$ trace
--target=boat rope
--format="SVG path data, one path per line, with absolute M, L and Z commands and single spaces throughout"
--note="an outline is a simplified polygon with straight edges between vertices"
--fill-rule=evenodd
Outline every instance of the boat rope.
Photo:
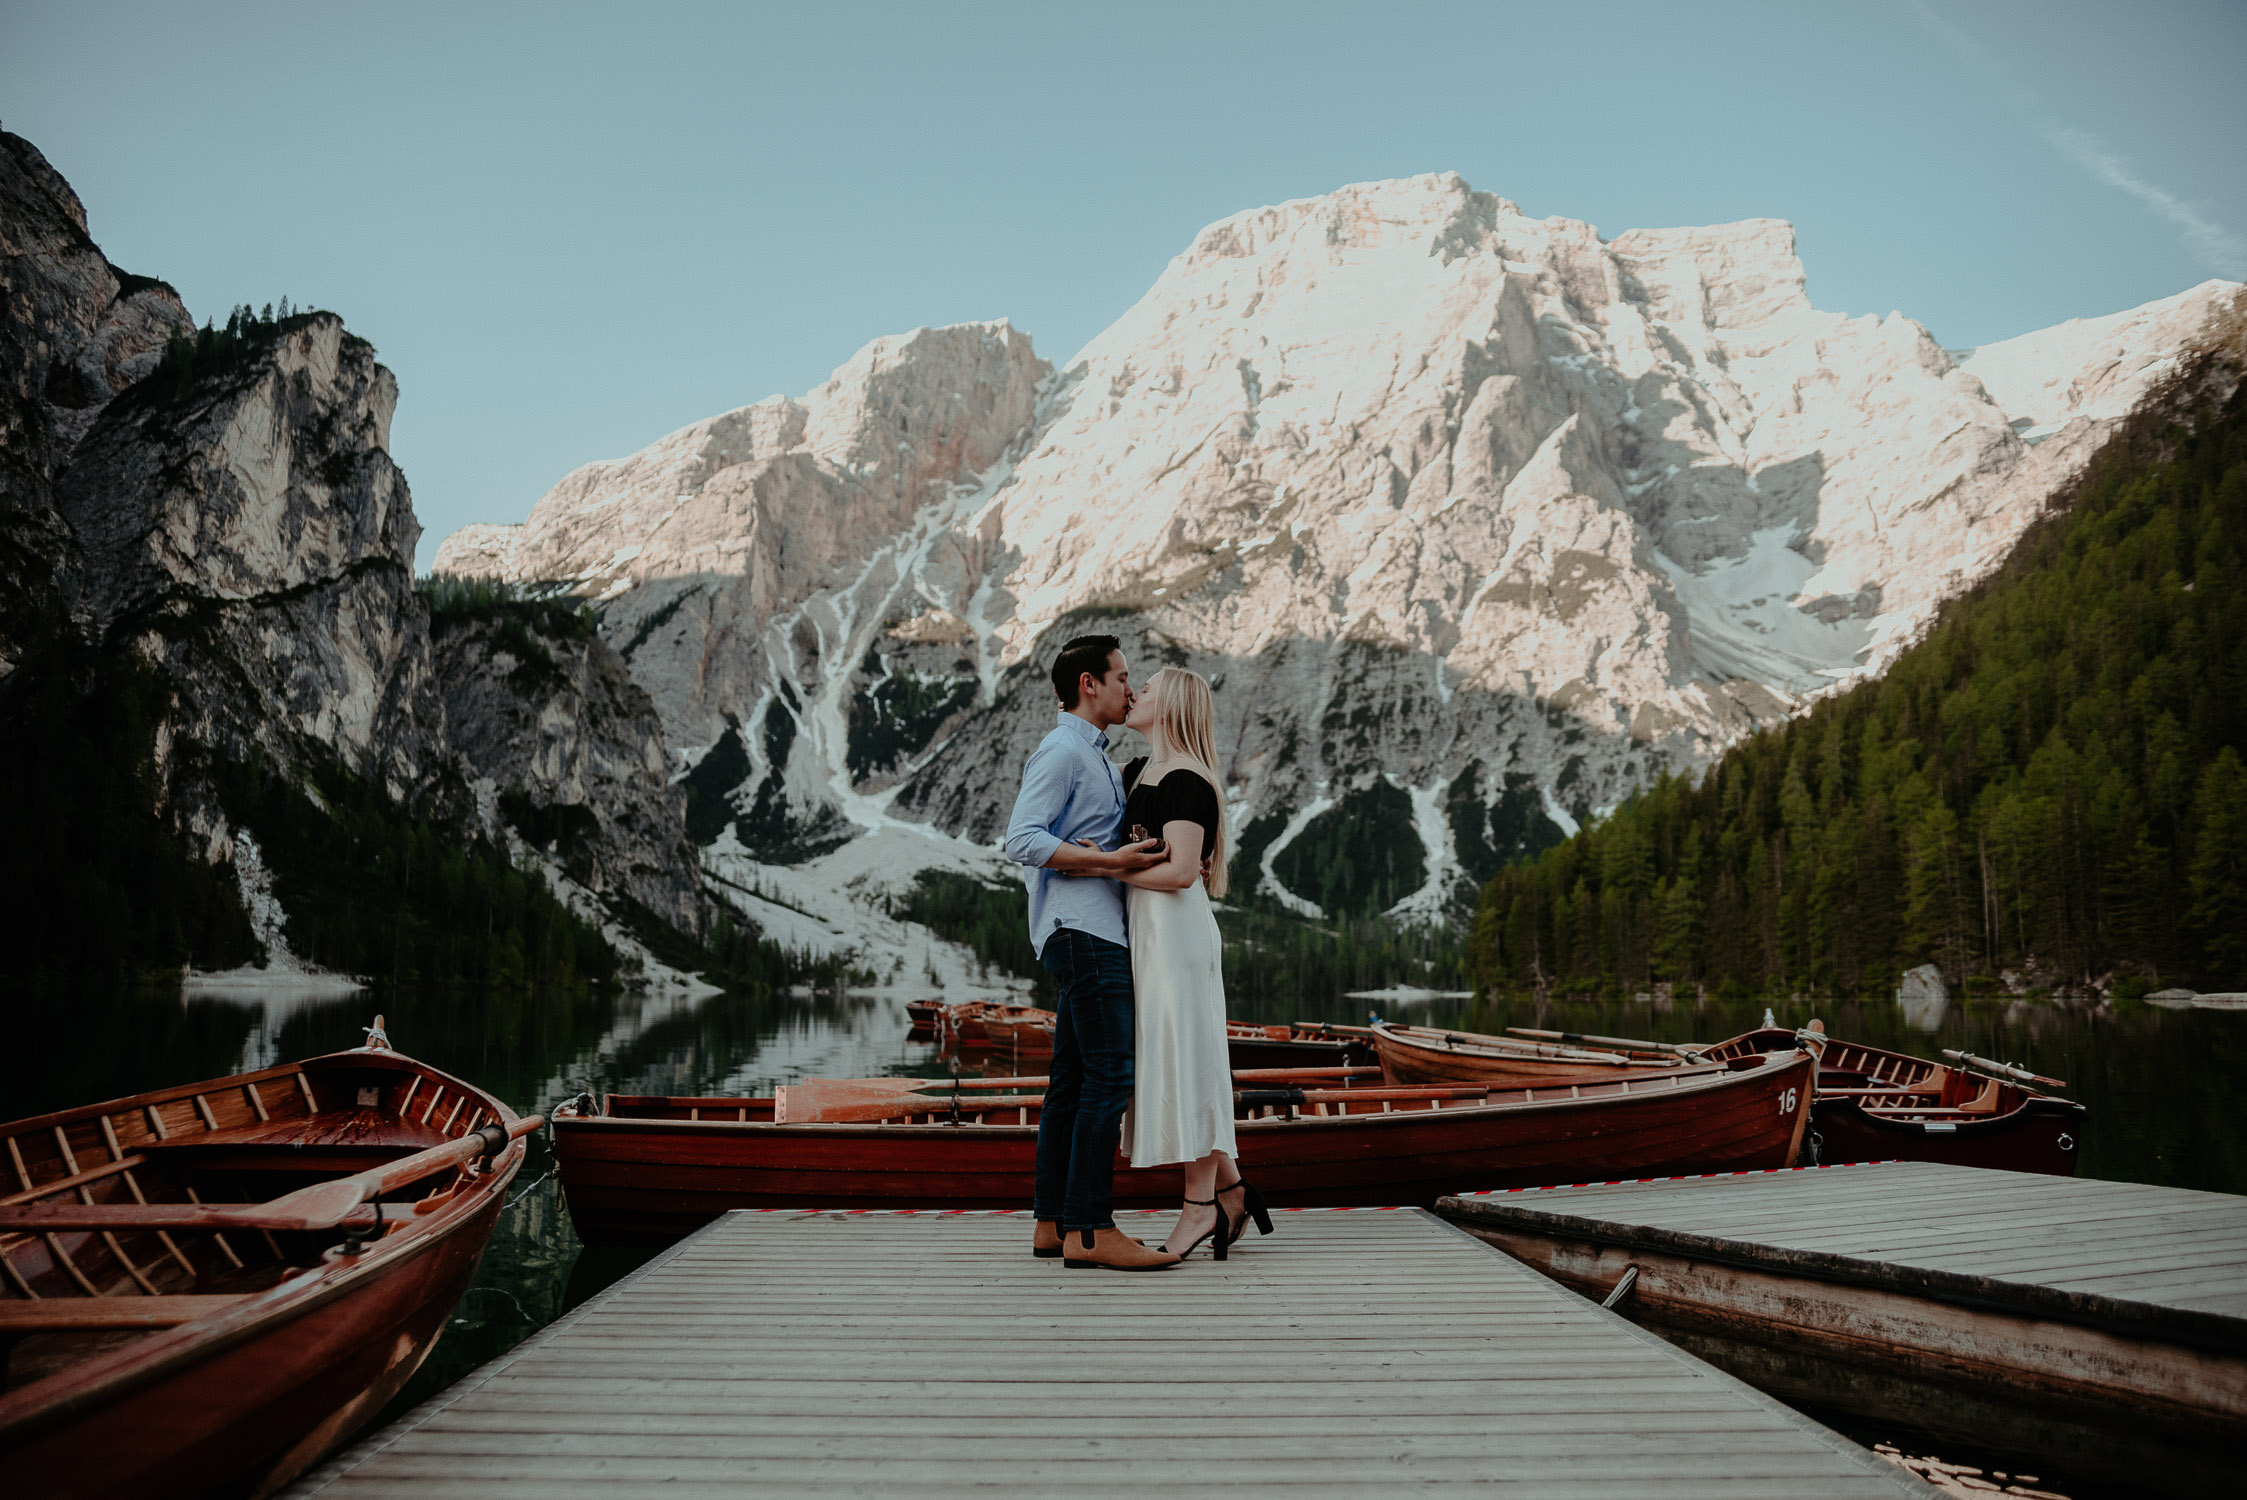
M 470 1287 L 464 1296 L 480 1292 L 499 1295 L 509 1301 L 518 1316 L 526 1322 L 532 1321 L 529 1315 L 512 1293 L 501 1287 L 485 1284 Z
M 551 1167 L 523 1187 L 503 1205 L 503 1213 L 519 1203 L 541 1184 L 553 1175 Z

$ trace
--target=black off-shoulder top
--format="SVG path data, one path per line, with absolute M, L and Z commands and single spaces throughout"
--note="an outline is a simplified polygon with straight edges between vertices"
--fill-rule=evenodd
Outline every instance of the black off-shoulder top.
M 1145 827 L 1149 836 L 1160 838 L 1165 825 L 1174 821 L 1193 821 L 1203 828 L 1202 855 L 1206 857 L 1214 847 L 1221 821 L 1221 806 L 1215 789 L 1203 775 L 1186 767 L 1175 767 L 1154 784 L 1142 786 L 1138 780 L 1149 758 L 1140 756 L 1127 764 L 1122 777 L 1128 790 L 1122 831 L 1127 841 L 1134 825 Z

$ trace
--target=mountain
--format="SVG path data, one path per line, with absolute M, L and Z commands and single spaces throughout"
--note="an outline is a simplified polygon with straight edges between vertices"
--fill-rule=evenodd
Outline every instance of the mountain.
M 1369 184 L 1231 217 L 1204 230 L 1133 308 L 1057 371 L 1006 323 L 923 330 L 870 344 L 809 397 L 761 401 L 565 477 L 518 526 L 473 526 L 444 542 L 438 571 L 566 586 L 605 606 L 603 630 L 661 713 L 706 862 L 739 907 L 807 944 L 851 942 L 850 912 L 878 912 L 922 864 L 984 874 L 1026 750 L 1051 721 L 1044 666 L 1062 638 L 1093 628 L 1121 635 L 1140 675 L 1167 661 L 1191 665 L 1217 682 L 1241 885 L 1302 912 L 1456 912 L 1503 863 L 1556 843 L 1598 812 L 1890 662 L 1947 600 L 1985 576 L 2200 327 L 2227 286 L 2214 282 L 2134 311 L 1954 353 L 1904 315 L 1853 318 L 1812 307 L 1789 225 L 1772 220 L 1602 236 L 1580 221 L 1540 217 L 1447 175 Z
M 420 528 L 388 441 L 397 381 L 332 312 L 237 308 L 224 325 L 198 328 L 171 287 L 109 264 L 71 187 L 27 140 L 0 136 L 0 648 L 1 910 L 0 972 L 41 986 L 251 963 L 304 982 L 326 969 L 426 982 L 581 985 L 633 968 L 664 975 L 647 944 L 696 954 L 708 917 L 700 869 L 651 705 L 604 642 L 540 634 L 541 608 L 510 595 L 436 633 L 411 569 Z
M 1950 984 L 1991 991 L 2144 994 L 2176 979 L 2229 991 L 2247 979 L 2247 424 L 2247 299 L 2117 431 L 1996 572 L 1941 608 L 1936 625 L 1878 678 L 1817 703 L 1807 715 L 1736 745 L 1701 775 L 1672 777 L 1538 861 L 1505 870 L 1484 890 L 1471 949 L 1484 990 L 1610 992 L 1697 983 L 1737 993 L 1878 993 L 1905 970 L 1933 962 Z

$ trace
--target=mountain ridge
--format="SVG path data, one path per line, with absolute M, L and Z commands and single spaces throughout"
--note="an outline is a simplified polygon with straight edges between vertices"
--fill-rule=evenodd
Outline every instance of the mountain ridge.
M 686 427 L 628 459 L 575 471 L 512 533 L 483 526 L 440 547 L 438 569 L 564 581 L 607 604 L 607 630 L 658 703 L 683 776 L 722 742 L 741 775 L 718 795 L 735 813 L 704 852 L 747 884 L 839 885 L 860 908 L 881 895 L 884 860 L 834 852 L 867 836 L 908 863 L 936 848 L 917 828 L 987 847 L 1010 797 L 1011 771 L 1043 728 L 1040 655 L 1089 620 L 1124 637 L 1135 661 L 1189 663 L 1218 681 L 1231 723 L 1225 770 L 1249 887 L 1304 912 L 1320 910 L 1275 873 L 1290 844 L 1342 821 L 1408 806 L 1417 855 L 1341 891 L 1428 917 L 1458 910 L 1471 885 L 1643 787 L 1883 664 L 1954 594 L 1986 572 L 2198 326 L 2225 284 L 1954 356 L 1908 317 L 1851 318 L 1812 307 L 1790 227 L 1778 220 L 1600 236 L 1439 174 L 1366 185 L 1229 216 L 1200 232 L 1139 301 L 1057 372 L 1005 323 L 920 331 L 868 346 L 824 387 L 825 446 L 786 438 L 787 397 L 760 402 L 768 444 L 736 459 Z M 760 549 L 771 515 L 722 500 L 760 488 L 831 510 L 795 518 L 814 546 Z M 993 875 L 971 847 L 944 853 Z

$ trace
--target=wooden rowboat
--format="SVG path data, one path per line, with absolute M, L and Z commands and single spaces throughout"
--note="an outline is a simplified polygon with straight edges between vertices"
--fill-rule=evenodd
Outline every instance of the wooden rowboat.
M 1032 1060 L 1052 1055 L 1056 1017 L 1051 1010 L 992 1002 L 967 1002 L 938 1008 L 934 1026 L 949 1051 L 960 1053 L 991 1052 L 1015 1059 Z M 1334 1065 L 1374 1061 L 1371 1049 L 1362 1039 L 1331 1027 L 1309 1023 L 1273 1025 L 1228 1020 L 1227 1026 L 1231 1065 L 1236 1069 Z M 916 1028 L 923 1026 L 921 1013 L 909 1004 L 908 1011 Z
M 939 1037 L 946 1051 L 996 1050 L 1031 1056 L 1050 1056 L 1053 1048 L 1054 1012 L 1036 1007 L 985 1001 L 971 1001 L 940 1007 L 937 1025 Z
M 218 1080 L 175 1087 L 0 1126 L 16 1191 L 0 1198 L 0 1471 L 10 1495 L 137 1496 L 266 1495 L 311 1464 L 382 1408 L 426 1358 L 475 1270 L 527 1149 L 519 1138 L 543 1122 L 388 1047 L 377 1018 L 368 1047 Z
M 1231 1066 L 1235 1069 L 1262 1068 L 1313 1067 L 1349 1064 L 1371 1064 L 1377 1061 L 1372 1048 L 1350 1030 L 1313 1023 L 1270 1025 L 1228 1020 L 1228 1043 Z
M 1816 1098 L 1805 1162 L 1826 1165 L 1892 1160 L 1914 1160 L 2072 1176 L 2086 1111 L 2082 1105 L 2029 1087 L 2018 1069 L 2007 1078 L 1837 1039 L 1810 1043 L 1819 1054 Z M 1493 1085 L 1686 1075 L 1804 1044 L 1791 1028 L 1765 1027 L 1704 1047 L 1547 1032 L 1536 1038 L 1449 1032 L 1377 1022 L 1369 1029 L 1387 1081 L 1398 1084 L 1486 1082 Z M 1812 1020 L 1808 1031 L 1822 1037 L 1822 1024 Z M 1974 1060 L 1993 1071 L 2006 1066 Z
M 2042 1092 L 2019 1080 L 2036 1076 L 2008 1067 L 2008 1078 L 1837 1039 L 1825 1044 L 1818 1066 L 1817 1094 L 1804 1164 L 1829 1165 L 1896 1160 L 1921 1161 L 2063 1176 L 2074 1176 L 2087 1111 L 2081 1103 Z M 1701 1055 L 1711 1061 L 1732 1062 L 1760 1052 L 1797 1046 L 1796 1032 L 1766 1027 L 1714 1045 Z M 1993 1070 L 2006 1065 L 1973 1060 Z
M 1367 1032 L 1386 1079 L 1395 1084 L 1480 1083 L 1496 1084 L 1579 1082 L 1626 1077 L 1646 1077 L 1710 1067 L 1677 1054 L 1561 1045 L 1512 1037 L 1449 1031 L 1438 1028 L 1374 1021 Z
M 1813 1064 L 1807 1051 L 1756 1056 L 1686 1076 L 1497 1090 L 1479 1086 L 1403 1088 L 1270 1084 L 1235 1092 L 1242 1168 L 1275 1204 L 1306 1206 L 1428 1205 L 1445 1192 L 1776 1167 L 1794 1161 L 1808 1116 Z M 737 1208 L 1023 1208 L 1030 1203 L 1040 1079 L 943 1081 L 883 1100 L 881 1090 L 917 1080 L 859 1080 L 862 1114 L 848 1119 L 791 1117 L 789 1090 L 772 1098 L 611 1096 L 597 1105 L 588 1095 L 555 1113 L 555 1144 L 565 1196 L 581 1238 L 596 1243 L 669 1240 Z M 1178 1168 L 1133 1169 L 1118 1159 L 1116 1206 L 1152 1208 L 1175 1204 L 1183 1186 Z

